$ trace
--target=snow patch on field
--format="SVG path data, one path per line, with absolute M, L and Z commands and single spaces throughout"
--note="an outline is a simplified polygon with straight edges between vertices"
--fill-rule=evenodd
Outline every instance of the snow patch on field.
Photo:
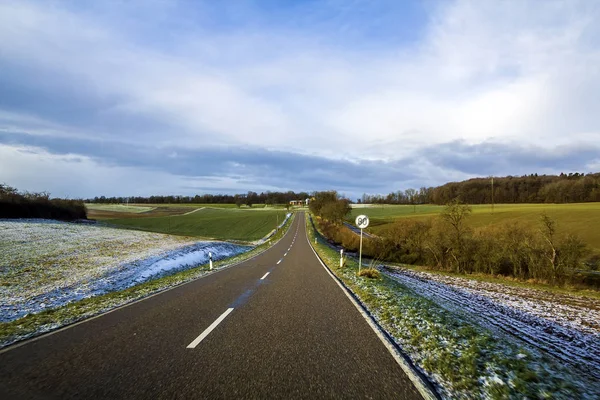
M 496 284 L 409 270 L 403 268 L 387 267 L 383 270 L 391 277 L 421 295 L 434 301 L 450 311 L 457 313 L 482 325 L 508 335 L 557 358 L 563 363 L 569 365 L 594 379 L 600 379 L 600 301 L 592 299 Z
M 0 321 L 5 322 L 81 299 L 124 289 L 155 278 L 207 263 L 210 251 L 214 261 L 249 251 L 251 247 L 222 242 L 208 241 L 198 242 L 190 238 L 181 238 L 161 234 L 44 220 L 0 220 Z
M 195 213 L 204 209 L 206 208 L 204 207 L 199 207 L 201 208 L 197 208 L 191 211 L 184 214 L 182 215 L 189 215 Z

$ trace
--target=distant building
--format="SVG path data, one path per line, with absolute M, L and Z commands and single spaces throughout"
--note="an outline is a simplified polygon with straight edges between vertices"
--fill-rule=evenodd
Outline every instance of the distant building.
M 292 206 L 300 206 L 298 207 L 304 206 L 308 206 L 310 202 L 311 201 L 315 199 L 313 198 L 307 198 L 304 200 L 292 200 L 288 203 Z

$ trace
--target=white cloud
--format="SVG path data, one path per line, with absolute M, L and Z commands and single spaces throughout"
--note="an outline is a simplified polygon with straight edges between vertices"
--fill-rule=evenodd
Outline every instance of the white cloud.
M 552 147 L 567 135 L 572 141 L 593 131 L 599 141 L 600 120 L 595 111 L 599 99 L 597 90 L 600 80 L 596 67 L 600 54 L 598 47 L 591 47 L 584 40 L 595 28 L 593 16 L 598 17 L 598 7 L 592 10 L 572 2 L 545 2 L 542 8 L 538 2 L 521 2 L 460 1 L 453 3 L 444 3 L 432 19 L 429 34 L 412 57 L 403 56 L 399 61 L 389 61 L 385 75 L 391 79 L 374 87 L 368 95 L 348 99 L 347 106 L 333 116 L 333 126 L 356 137 L 360 135 L 379 140 L 404 137 L 413 141 L 417 135 L 421 144 L 461 139 L 476 143 L 490 138 L 537 142 Z M 576 110 L 571 106 L 572 102 L 579 104 Z M 577 101 L 582 97 L 592 101 Z M 386 142 L 387 151 L 391 150 Z
M 599 4 L 587 1 L 460 1 L 434 3 L 423 37 L 417 44 L 367 48 L 350 44 L 335 46 L 322 38 L 327 32 L 255 25 L 229 32 L 201 29 L 187 17 L 182 22 L 183 29 L 174 34 L 176 46 L 168 49 L 153 45 L 154 36 L 142 41 L 139 34 L 150 26 L 136 19 L 131 28 L 125 28 L 133 8 L 108 10 L 112 19 L 96 18 L 94 13 L 76 13 L 57 3 L 4 2 L 0 7 L 0 62 L 23 63 L 56 74 L 57 80 L 74 81 L 94 98 L 111 99 L 111 105 L 97 112 L 108 119 L 120 116 L 155 122 L 161 127 L 141 132 L 125 127 L 129 140 L 178 145 L 188 148 L 216 145 L 256 146 L 340 159 L 391 160 L 405 157 L 429 145 L 461 139 L 472 144 L 494 141 L 537 145 L 549 149 L 569 143 L 600 142 L 600 79 L 599 16 Z M 85 135 L 85 130 L 72 128 L 64 121 L 49 121 L 51 116 L 30 115 L 26 109 L 22 113 L 48 122 L 45 134 L 62 130 Z M 89 129 L 88 137 L 112 137 L 120 134 Z M 42 129 L 13 118 L 10 128 Z M 206 22 L 211 16 L 200 6 L 201 21 Z M 173 18 L 174 9 L 154 4 Z
M 173 194 L 173 189 L 184 184 L 186 180 L 158 171 L 151 171 L 125 167 L 109 166 L 103 165 L 88 157 L 72 154 L 60 155 L 52 154 L 40 148 L 28 146 L 15 146 L 0 144 L 0 157 L 3 167 L 0 171 L 0 181 L 24 190 L 33 192 L 46 191 L 51 192 L 52 196 L 73 198 L 78 197 L 92 197 L 103 194 L 126 195 Z

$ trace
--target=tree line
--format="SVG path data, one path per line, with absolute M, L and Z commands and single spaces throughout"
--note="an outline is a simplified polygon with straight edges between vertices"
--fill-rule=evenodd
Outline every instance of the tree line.
M 351 211 L 350 201 L 347 199 L 342 197 L 335 191 L 324 191 L 322 192 L 315 192 L 309 204 L 309 210 L 315 215 L 338 225 L 342 224 L 344 219 Z
M 27 192 L 21 192 L 15 188 L 4 184 L 0 184 L 0 218 L 41 218 L 46 219 L 69 220 L 86 219 L 87 217 L 83 200 L 72 200 L 56 198 L 50 198 L 50 194 L 46 192 L 35 193 Z
M 600 173 L 572 173 L 566 174 L 562 173 L 558 175 L 540 175 L 536 174 L 516 176 L 476 178 L 458 182 L 452 182 L 436 187 L 432 187 L 393 192 L 385 196 L 364 194 L 358 203 L 383 204 L 432 204 L 443 205 L 456 199 L 469 204 L 514 203 L 563 203 L 596 202 L 600 201 Z
M 273 192 L 269 191 L 258 193 L 251 191 L 246 192 L 248 193 L 231 195 L 225 194 L 207 194 L 191 196 L 168 195 L 164 196 L 159 195 L 146 197 L 138 196 L 125 197 L 121 196 L 115 197 L 97 196 L 85 201 L 90 203 L 109 204 L 134 203 L 137 204 L 232 204 L 252 206 L 254 204 L 265 204 L 269 205 L 280 204 L 287 204 L 293 200 L 304 200 L 310 196 L 307 192 L 295 192 L 291 191 L 283 192 Z

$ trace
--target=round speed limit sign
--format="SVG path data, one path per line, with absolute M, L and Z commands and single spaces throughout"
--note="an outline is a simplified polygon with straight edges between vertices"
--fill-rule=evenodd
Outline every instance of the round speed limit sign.
M 355 222 L 356 222 L 356 226 L 361 229 L 367 228 L 369 224 L 369 218 L 365 215 L 359 215 L 358 217 L 357 215 Z

